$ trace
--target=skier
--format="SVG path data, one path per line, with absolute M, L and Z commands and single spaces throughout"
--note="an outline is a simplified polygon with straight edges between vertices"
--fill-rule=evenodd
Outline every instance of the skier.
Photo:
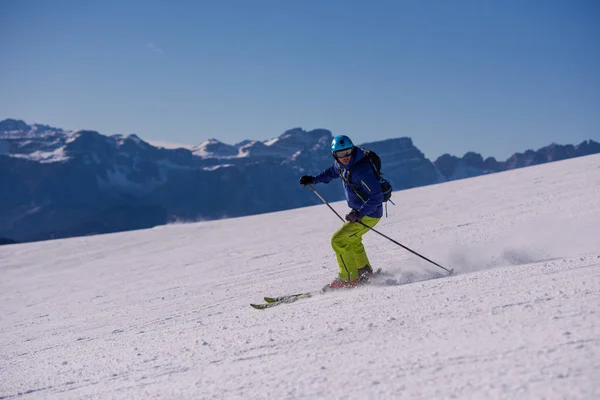
M 377 224 L 382 216 L 382 209 L 383 195 L 380 184 L 365 154 L 361 148 L 354 146 L 350 138 L 344 135 L 338 135 L 332 140 L 331 149 L 335 161 L 332 166 L 315 176 L 305 175 L 300 178 L 300 185 L 323 183 L 329 183 L 332 179 L 342 178 L 346 200 L 351 210 L 345 217 L 346 221 L 342 227 L 334 233 L 331 239 L 331 246 L 335 252 L 340 271 L 337 278 L 325 288 L 336 289 L 355 286 L 369 279 L 374 273 L 362 243 L 362 236 L 370 230 L 366 226 L 373 227 Z

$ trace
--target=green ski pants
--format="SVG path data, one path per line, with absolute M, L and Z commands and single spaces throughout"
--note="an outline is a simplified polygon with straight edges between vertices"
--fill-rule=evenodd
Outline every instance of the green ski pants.
M 371 265 L 369 261 L 362 242 L 362 236 L 370 230 L 359 223 L 355 223 L 345 222 L 343 226 L 337 231 L 333 235 L 331 239 L 331 245 L 336 254 L 337 260 L 340 270 L 338 277 L 344 281 L 351 281 L 358 278 L 358 269 Z M 379 222 L 380 218 L 373 218 L 366 216 L 360 220 L 366 225 L 372 228 Z

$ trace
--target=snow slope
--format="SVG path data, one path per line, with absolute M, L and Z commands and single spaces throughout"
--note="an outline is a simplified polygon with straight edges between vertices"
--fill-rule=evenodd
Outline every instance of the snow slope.
M 457 276 L 439 278 L 437 269 L 374 233 L 364 236 L 373 264 L 388 273 L 373 286 L 326 294 L 260 312 L 247 305 L 263 297 L 317 289 L 335 277 L 336 267 L 328 242 L 340 222 L 325 205 L 244 218 L 165 226 L 148 230 L 0 247 L 0 398 L 207 399 L 364 399 L 417 398 L 600 399 L 600 155 L 580 158 L 395 193 L 390 217 L 381 221 L 377 229 L 443 265 L 457 269 Z M 343 202 L 334 204 L 341 214 L 347 210 Z

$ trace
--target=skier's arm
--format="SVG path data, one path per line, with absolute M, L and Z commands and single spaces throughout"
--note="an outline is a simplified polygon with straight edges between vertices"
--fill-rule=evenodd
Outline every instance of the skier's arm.
M 329 168 L 323 171 L 314 177 L 313 182 L 316 183 L 327 183 L 334 179 L 339 178 L 339 176 L 338 172 L 336 168 L 336 163 Z

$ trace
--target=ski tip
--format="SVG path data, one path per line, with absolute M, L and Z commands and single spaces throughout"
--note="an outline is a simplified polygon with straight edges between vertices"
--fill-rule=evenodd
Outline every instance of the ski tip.
M 250 306 L 254 308 L 259 310 L 263 310 L 267 308 L 265 304 L 252 304 L 251 302 Z

